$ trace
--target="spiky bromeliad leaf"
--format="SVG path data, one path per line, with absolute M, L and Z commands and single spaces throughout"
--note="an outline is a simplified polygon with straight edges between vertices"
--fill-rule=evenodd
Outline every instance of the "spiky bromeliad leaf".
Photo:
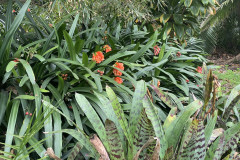
M 175 150 L 178 140 L 182 133 L 187 121 L 189 120 L 191 115 L 194 113 L 202 106 L 199 100 L 196 100 L 188 105 L 188 106 L 184 108 L 184 110 L 180 112 L 178 117 L 174 120 L 166 130 L 165 133 L 166 133 L 166 137 L 168 144 L 170 147 L 173 146 Z
M 186 147 L 183 151 L 181 155 L 181 160 L 187 160 L 191 159 L 204 160 L 206 153 L 205 135 L 204 131 L 205 127 L 204 128 L 203 121 L 201 120 L 195 120 L 197 119 L 193 120 L 194 125 L 192 126 L 196 126 L 198 127 L 193 127 L 192 134 L 191 138 Z
M 78 154 L 82 148 L 81 142 L 77 142 L 72 150 L 69 155 L 69 156 L 67 160 L 74 160 L 75 158 Z
M 119 121 L 118 120 L 118 119 L 115 113 L 114 114 L 114 110 L 109 99 L 102 94 L 95 92 L 94 93 L 98 98 L 100 101 L 102 105 L 101 108 L 106 115 L 109 120 L 113 121 L 113 122 L 118 130 L 118 133 L 121 140 L 121 142 L 124 146 L 125 139 L 124 138 L 124 134 Z
M 119 136 L 118 131 L 115 125 L 112 121 L 107 119 L 105 122 L 105 128 L 107 136 L 107 138 L 110 148 L 110 152 L 111 150 L 110 155 L 112 160 L 125 160 L 124 152 L 120 137 Z
M 122 111 L 121 106 L 117 99 L 117 97 L 113 90 L 108 86 L 106 86 L 106 88 L 107 94 L 110 100 L 115 113 L 123 130 L 124 134 L 126 137 L 131 147 L 133 143 L 132 140 L 132 135 L 130 133 L 127 121 L 124 114 L 123 109 Z
M 219 140 L 219 143 L 217 148 L 215 152 L 213 160 L 216 160 L 221 159 L 222 153 L 223 155 L 224 147 L 225 139 L 223 138 L 225 138 L 224 135 L 225 134 L 222 134 Z
M 159 88 L 153 85 L 152 86 L 153 90 L 155 91 L 158 96 L 168 107 L 173 108 L 178 106 L 174 106 L 168 96 Z
M 155 136 L 152 124 L 150 120 L 148 118 L 144 109 L 143 109 L 141 113 L 140 118 L 136 126 L 136 129 L 133 138 L 133 154 L 134 156 L 149 139 L 150 137 L 154 137 Z M 139 156 L 140 159 L 144 157 L 142 156 L 152 155 L 154 149 L 154 143 L 151 143 L 152 146 L 148 146 L 148 150 L 143 150 Z M 151 150 L 152 148 L 153 150 Z
M 187 125 L 189 126 L 185 128 L 187 128 L 186 131 L 183 136 L 181 144 L 179 151 L 180 158 L 182 155 L 184 150 L 186 150 L 186 148 L 193 135 L 194 131 L 198 130 L 197 129 L 197 123 L 194 123 L 194 120 L 193 122 L 191 118 L 189 121 L 190 125 Z
M 224 141 L 225 141 L 224 145 L 224 149 L 222 153 L 223 154 L 231 148 L 234 150 L 234 149 L 236 146 L 237 142 L 239 139 L 240 123 L 238 123 L 236 124 L 224 132 Z M 216 151 L 218 147 L 221 142 L 221 136 L 217 138 L 210 147 L 207 152 L 205 160 L 212 160 Z
M 130 118 L 129 122 L 131 134 L 133 135 L 135 132 L 139 117 L 140 117 L 141 111 L 143 106 L 142 105 L 142 100 L 144 97 L 146 93 L 146 85 L 144 81 L 140 81 L 138 82 L 137 83 L 137 87 L 136 85 L 135 91 L 133 96 L 132 105 L 130 113 Z
M 237 147 L 238 142 L 240 138 L 240 132 L 237 133 L 233 136 L 232 137 L 229 141 L 225 144 L 223 152 L 224 153 L 230 149 L 235 150 Z
M 155 132 L 156 138 L 157 136 L 160 140 L 160 157 L 162 160 L 165 154 L 165 152 L 167 149 L 168 148 L 166 138 L 165 138 L 163 129 L 160 118 L 159 117 L 155 108 L 147 96 L 145 95 L 144 99 L 143 100 L 143 106 L 145 109 L 147 116 L 150 120 L 153 126 Z

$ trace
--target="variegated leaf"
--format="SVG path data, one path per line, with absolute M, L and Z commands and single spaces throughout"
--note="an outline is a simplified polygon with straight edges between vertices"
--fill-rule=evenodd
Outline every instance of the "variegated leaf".
M 145 109 L 147 116 L 150 120 L 153 126 L 155 133 L 155 134 L 160 140 L 160 157 L 162 160 L 165 154 L 165 152 L 167 149 L 168 148 L 166 139 L 164 133 L 160 118 L 159 117 L 156 110 L 154 106 L 151 102 L 147 96 L 145 96 L 143 100 L 143 105 Z
M 107 136 L 108 141 L 110 148 L 110 152 L 111 150 L 110 156 L 112 160 L 123 160 L 125 159 L 124 152 L 122 145 L 121 140 L 119 136 L 118 131 L 115 125 L 112 121 L 107 119 L 105 122 L 105 128 Z
M 77 142 L 74 147 L 71 151 L 67 160 L 74 160 L 82 148 L 81 142 Z
M 149 137 L 153 137 L 155 136 L 154 132 L 153 127 L 150 120 L 148 118 L 146 114 L 144 108 L 141 113 L 140 118 L 137 124 L 135 132 L 133 138 L 133 155 L 135 155 L 140 149 L 149 139 Z M 147 151 L 147 150 L 143 150 L 139 156 L 140 159 L 143 158 L 144 155 L 148 154 Z M 150 146 L 152 147 L 148 146 L 148 148 L 150 148 L 154 149 L 154 143 Z M 153 151 L 154 150 L 148 150 L 150 153 L 152 156 Z
M 204 128 L 203 121 L 194 119 L 196 120 L 192 121 L 197 124 L 197 128 L 195 130 L 193 127 L 193 132 L 190 140 L 186 147 L 181 155 L 180 159 L 183 160 L 204 160 L 206 153 L 206 148 L 205 139 Z

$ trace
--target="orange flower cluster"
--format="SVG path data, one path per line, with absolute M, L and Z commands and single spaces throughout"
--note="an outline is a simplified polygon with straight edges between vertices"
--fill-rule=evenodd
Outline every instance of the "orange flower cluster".
M 198 66 L 196 70 L 198 73 L 202 73 L 202 67 Z
M 115 77 L 114 80 L 118 83 L 120 84 L 124 82 L 123 81 L 122 78 L 118 77 Z
M 119 70 L 124 70 L 124 66 L 123 63 L 120 63 L 116 62 L 114 66 L 115 67 L 121 69 Z M 122 72 L 116 69 L 113 69 L 113 72 L 115 76 L 121 76 L 122 74 Z
M 94 61 L 97 63 L 101 63 L 104 59 L 104 56 L 102 52 L 100 51 L 98 51 L 94 53 L 92 59 Z
M 27 10 L 29 13 L 31 11 L 29 7 Z
M 156 45 L 152 48 L 154 48 L 154 55 L 157 56 L 159 54 L 160 50 L 160 48 Z
M 116 62 L 114 65 L 114 67 L 121 69 L 119 70 L 124 70 L 124 64 L 122 63 Z M 122 72 L 116 69 L 113 69 L 113 72 L 115 76 L 121 76 L 122 74 Z M 115 77 L 114 80 L 118 83 L 120 84 L 124 82 L 123 81 L 122 78 L 118 77 Z
M 104 71 L 98 70 L 97 71 L 100 75 L 101 77 L 104 73 Z
M 62 76 L 63 80 L 67 80 L 68 74 L 62 74 Z
M 179 52 L 178 51 L 176 55 L 179 57 L 181 56 L 181 53 Z
M 104 45 L 103 48 L 106 53 L 110 52 L 111 51 L 112 51 L 111 47 L 108 45 Z

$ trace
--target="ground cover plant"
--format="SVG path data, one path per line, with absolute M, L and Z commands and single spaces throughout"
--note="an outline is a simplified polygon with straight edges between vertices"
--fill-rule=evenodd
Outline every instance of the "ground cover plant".
M 1 141 L 0 158 L 7 159 L 88 159 L 92 158 L 115 159 L 186 159 L 193 158 L 207 159 L 232 157 L 237 155 L 237 144 L 239 137 L 239 86 L 235 87 L 229 95 L 221 95 L 217 97 L 218 88 L 218 82 L 207 65 L 206 54 L 202 48 L 203 41 L 195 37 L 185 38 L 173 35 L 165 25 L 157 27 L 146 21 L 137 22 L 134 18 L 129 19 L 114 15 L 107 19 L 99 17 L 89 18 L 95 14 L 84 13 L 87 17 L 77 10 L 67 10 L 73 3 L 63 3 L 59 1 L 54 1 L 53 8 L 60 7 L 57 13 L 68 12 L 67 16 L 59 16 L 56 21 L 37 17 L 39 11 L 34 11 L 30 0 L 23 3 L 17 0 L 7 2 L 4 14 L 0 17 L 1 23 L 4 28 L 0 38 L 0 90 L 0 123 Z M 205 139 L 201 142 L 198 138 Z M 220 130 L 214 130 L 217 126 Z M 216 141 L 212 140 L 215 136 Z

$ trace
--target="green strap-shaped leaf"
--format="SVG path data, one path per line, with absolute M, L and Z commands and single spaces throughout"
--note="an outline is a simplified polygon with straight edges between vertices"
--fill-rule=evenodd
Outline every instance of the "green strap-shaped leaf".
M 68 159 L 66 160 L 75 160 L 76 157 L 82 148 L 83 146 L 82 147 L 81 142 L 77 142 L 73 148 L 68 156 Z
M 14 100 L 13 103 L 10 115 L 8 122 L 6 134 L 5 143 L 6 144 L 4 150 L 4 152 L 10 152 L 10 145 L 12 145 L 13 136 L 15 131 L 15 126 L 17 118 L 18 112 L 20 101 L 18 100 Z
M 1 124 L 1 123 L 5 115 L 5 113 L 7 106 L 8 96 L 8 92 L 4 91 L 1 91 L 0 94 L 0 103 L 1 101 L 0 106 L 0 126 Z
M 27 0 L 23 6 L 20 10 L 18 14 L 11 25 L 11 26 L 8 31 L 3 41 L 3 44 L 1 45 L 0 54 L 0 63 L 1 63 L 9 58 L 9 54 L 7 54 L 5 53 L 7 48 L 11 46 L 12 39 L 15 34 L 25 15 L 25 11 L 26 12 L 29 5 L 31 1 L 32 0 Z M 6 56 L 5 57 L 5 58 L 2 57 Z
M 71 104 L 73 111 L 76 123 L 79 128 L 83 130 L 83 128 L 80 115 L 79 111 L 76 104 L 77 104 L 75 100 L 74 102 L 71 102 Z
M 67 43 L 67 44 L 69 51 L 70 55 L 70 59 L 74 61 L 76 60 L 76 55 L 74 46 L 73 41 L 72 39 L 66 31 L 63 31 L 64 36 Z
M 40 111 L 41 105 L 41 92 L 39 87 L 37 83 L 35 83 L 34 85 L 33 83 L 33 88 L 34 92 L 35 102 L 36 113 L 37 115 Z
M 26 61 L 22 59 L 19 59 L 20 63 L 21 62 L 27 73 L 31 83 L 34 85 L 36 83 L 35 80 L 35 76 L 33 71 L 29 63 Z
M 63 146 L 62 139 L 63 137 L 61 132 L 59 133 L 54 133 L 54 151 L 56 155 L 56 156 L 61 157 L 61 152 L 63 148 L 61 147 L 63 147 L 62 144 Z M 56 112 L 53 112 L 54 131 L 58 131 L 62 129 L 62 122 L 60 114 Z
M 151 122 L 148 118 L 146 114 L 145 109 L 142 109 L 142 112 L 140 114 L 140 119 L 139 119 L 137 124 L 136 125 L 136 129 L 134 133 L 133 134 L 133 146 L 134 144 L 133 151 L 133 155 L 137 155 L 136 154 L 149 139 L 151 137 L 155 137 L 155 135 L 153 127 Z M 148 146 L 148 149 L 148 150 L 145 150 L 144 150 L 140 153 L 139 158 L 143 158 L 146 154 L 150 154 L 146 151 L 151 152 L 150 155 L 152 155 L 153 151 L 155 146 L 153 142 L 152 146 Z M 149 149 L 153 149 L 151 150 L 149 150 Z
M 229 117 L 231 112 L 237 103 L 239 102 L 240 98 L 240 92 L 239 95 L 233 99 L 228 107 L 226 108 L 224 113 L 222 117 L 223 117 L 223 121 L 224 119 L 227 123 L 227 121 Z
M 26 73 L 21 80 L 19 84 L 19 87 L 22 87 L 29 79 L 29 78 Z
M 136 62 L 149 48 L 153 46 L 152 45 L 156 42 L 158 34 L 157 29 L 155 32 L 150 38 L 147 44 L 143 46 L 140 50 L 129 59 L 129 62 Z
M 7 66 L 6 68 L 6 72 L 10 72 L 16 65 L 18 62 L 10 61 Z
M 215 128 L 216 123 L 217 119 L 217 109 L 214 113 L 214 117 L 211 117 L 211 119 L 209 119 L 205 129 L 205 134 L 206 144 L 209 144 L 209 141 L 214 128 Z
M 157 136 L 160 140 L 160 157 L 162 160 L 165 154 L 166 149 L 167 151 L 168 146 L 164 133 L 160 118 L 158 116 L 157 112 L 155 108 L 147 96 L 145 96 L 143 100 L 143 106 L 145 109 L 147 116 L 150 120 L 153 126 L 155 132 L 156 138 Z
M 53 122 L 52 115 L 48 115 L 51 111 L 52 110 L 44 105 L 43 106 L 43 110 L 45 111 L 44 114 L 44 118 L 46 118 L 46 121 L 44 123 L 44 128 L 45 132 L 49 132 L 51 134 L 45 134 L 46 139 L 46 143 L 47 147 L 53 147 L 53 135 L 51 133 L 53 129 L 52 120 Z M 48 102 L 50 102 L 50 101 L 49 97 L 43 97 L 44 100 Z
M 130 131 L 132 135 L 134 134 L 136 129 L 136 125 L 138 122 L 139 116 L 140 118 L 141 111 L 143 107 L 142 105 L 142 101 L 146 93 L 146 85 L 144 81 L 142 80 L 138 82 L 137 81 L 137 86 L 135 87 L 135 91 L 133 96 L 132 105 L 130 113 L 129 123 L 130 129 Z
M 200 101 L 198 100 L 197 100 L 193 102 L 186 107 L 185 108 L 183 111 L 181 111 L 179 115 L 174 122 L 172 122 L 170 126 L 166 129 L 166 137 L 168 144 L 168 146 L 173 146 L 175 148 L 178 142 L 178 140 L 180 137 L 180 136 L 182 133 L 187 121 L 188 121 L 191 115 L 192 115 L 202 106 Z
M 238 85 L 232 89 L 231 93 L 230 94 L 227 99 L 226 104 L 225 102 L 224 109 L 223 114 L 224 114 L 229 105 L 230 105 L 235 98 L 239 95 L 240 89 L 240 84 Z
M 34 96 L 26 95 L 20 95 L 15 98 L 16 99 L 21 99 L 30 100 L 34 100 L 36 98 Z
M 121 126 L 125 136 L 126 136 L 127 139 L 130 146 L 131 147 L 133 143 L 132 140 L 132 135 L 130 133 L 127 121 L 125 117 L 124 113 L 118 100 L 117 101 L 117 97 L 113 90 L 108 86 L 106 86 L 106 88 L 107 94 L 110 100 L 115 113 Z
M 119 136 L 118 131 L 114 123 L 113 122 L 113 121 L 107 119 L 105 123 L 105 128 L 107 136 L 108 141 L 110 148 L 110 152 L 111 150 L 110 155 L 112 160 L 125 160 L 124 152 L 120 137 Z
M 70 29 L 69 34 L 65 31 L 63 31 L 64 36 L 66 40 L 66 42 L 65 42 L 63 50 L 61 54 L 62 54 L 62 57 L 64 57 L 66 51 L 67 45 L 70 52 L 70 56 L 71 60 L 75 61 L 76 59 L 76 51 L 74 47 L 72 39 L 74 32 L 76 28 L 79 17 L 79 13 L 78 13 L 75 18 Z
M 42 144 L 40 144 L 38 140 L 36 138 L 32 137 L 33 138 L 29 139 L 28 143 L 32 146 L 30 147 L 33 147 L 36 152 L 40 157 L 44 157 L 46 152 L 46 151 Z
M 53 95 L 56 100 L 57 104 L 60 104 L 58 105 L 62 108 L 61 109 L 66 117 L 68 117 L 68 119 L 67 119 L 69 124 L 71 125 L 72 124 L 69 120 L 70 118 L 70 114 L 68 109 L 65 103 L 62 99 L 61 95 L 60 94 L 54 86 L 49 83 L 47 86 L 47 87 Z
M 93 126 L 95 130 L 99 136 L 104 145 L 107 150 L 108 152 L 109 150 L 109 146 L 107 142 L 107 137 L 105 129 L 103 124 L 101 120 L 94 109 L 93 108 L 89 102 L 83 95 L 76 93 L 75 96 L 75 98 L 78 104 L 86 115 L 88 119 L 91 123 Z

